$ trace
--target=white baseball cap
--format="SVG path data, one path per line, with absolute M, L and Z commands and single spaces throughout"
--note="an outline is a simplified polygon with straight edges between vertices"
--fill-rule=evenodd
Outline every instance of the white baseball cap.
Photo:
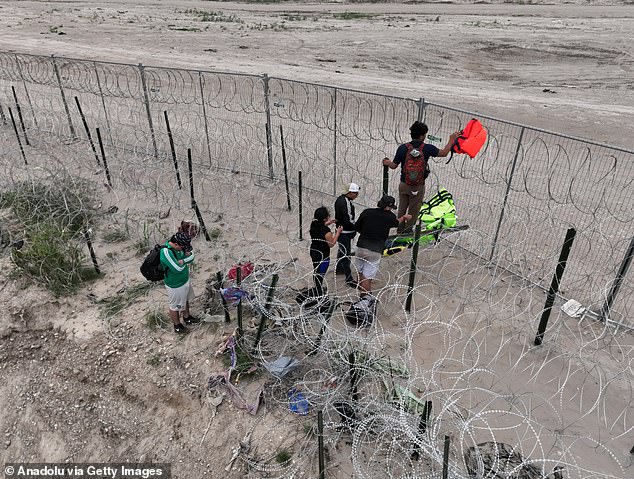
M 349 187 L 348 188 L 348 192 L 357 193 L 360 191 L 360 186 L 355 183 L 350 183 Z

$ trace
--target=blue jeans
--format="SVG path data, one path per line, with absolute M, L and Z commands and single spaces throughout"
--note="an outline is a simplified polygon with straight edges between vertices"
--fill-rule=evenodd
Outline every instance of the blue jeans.
M 313 257 L 313 264 L 314 270 L 313 274 L 315 285 L 317 289 L 319 295 L 323 295 L 323 283 L 324 277 L 327 271 L 330 264 L 330 257 L 320 261 L 316 261 Z
M 338 246 L 337 261 L 336 272 L 343 272 L 345 275 L 346 281 L 353 281 L 351 269 L 351 262 L 349 254 L 351 250 L 351 243 L 356 233 L 341 233 L 338 239 Z

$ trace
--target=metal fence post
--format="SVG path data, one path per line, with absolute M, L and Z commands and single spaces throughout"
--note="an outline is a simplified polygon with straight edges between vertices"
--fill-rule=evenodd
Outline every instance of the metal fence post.
M 114 143 L 112 137 L 111 129 L 108 112 L 106 107 L 104 95 L 101 83 L 99 73 L 98 75 L 97 63 L 93 62 L 97 84 L 99 91 L 102 105 L 104 112 L 106 125 L 108 132 L 108 137 L 110 140 L 110 144 L 113 145 Z
M 417 121 L 422 122 L 423 122 L 425 116 L 426 104 L 424 98 L 420 98 L 417 103 L 418 103 L 418 108 Z
M 39 127 L 30 96 L 22 70 L 20 66 L 18 55 L 16 54 L 15 56 L 17 69 L 19 74 L 22 81 L 26 96 L 31 112 L 36 129 L 39 129 Z
M 30 147 L 30 143 L 28 138 L 24 121 L 22 114 L 20 105 L 15 88 L 13 85 L 11 87 L 15 103 L 18 119 L 20 123 L 23 134 L 25 138 L 25 143 Z
M 269 83 L 269 78 L 267 74 L 263 74 L 264 94 L 265 107 L 266 121 L 267 125 L 266 132 L 267 152 L 269 171 L 269 176 L 272 180 L 273 176 L 273 166 L 272 147 L 271 124 L 270 96 Z
M 541 317 L 534 343 L 537 346 L 541 345 L 543 341 L 544 335 L 555 298 L 560 286 L 562 277 L 566 267 L 568 257 L 576 235 L 576 230 L 573 228 L 568 228 L 562 247 L 556 268 L 556 270 L 551 282 L 543 312 Z
M 517 162 L 522 144 L 522 141 L 525 130 L 525 127 L 521 127 L 519 138 L 518 140 L 509 178 L 508 180 L 502 207 L 496 228 L 489 258 L 490 262 L 493 258 L 497 242 L 507 203 Z
M 319 479 L 325 479 L 325 455 L 323 439 L 323 415 L 322 410 L 318 410 L 318 453 L 319 475 Z
M 154 156 L 158 159 L 158 152 L 155 134 L 151 114 L 149 96 L 146 80 L 144 66 L 139 62 L 138 66 L 140 73 L 146 111 L 153 145 L 154 152 Z
M 58 66 L 55 57 L 51 55 L 52 60 L 55 74 L 57 79 L 61 95 L 67 118 L 69 125 L 70 133 L 73 140 L 77 138 L 73 124 L 70 112 L 62 84 Z
M 338 90 L 336 87 L 334 90 L 334 101 L 333 99 L 334 107 L 334 127 L 333 150 L 333 196 L 337 197 L 337 131 L 338 127 L 337 108 L 337 94 Z
M 203 81 L 202 74 L 199 70 L 198 74 L 199 78 L 199 84 L 201 96 L 201 100 L 205 131 L 206 137 L 207 147 L 209 162 L 209 166 L 211 166 L 212 159 L 210 147 L 210 141 L 208 123 L 204 95 Z
M 634 254 L 634 237 L 632 237 L 624 258 L 621 263 L 619 270 L 614 280 L 601 311 L 600 319 L 605 322 L 609 321 L 610 314 L 612 305 L 615 298 L 626 275 L 631 263 L 632 257 Z
M 408 313 L 411 311 L 411 307 L 413 294 L 413 290 L 417 265 L 417 261 L 419 248 L 419 244 L 421 235 L 421 225 L 420 221 L 418 221 L 415 228 L 415 235 L 410 264 L 410 268 L 408 286 L 408 292 L 407 292 L 405 308 Z

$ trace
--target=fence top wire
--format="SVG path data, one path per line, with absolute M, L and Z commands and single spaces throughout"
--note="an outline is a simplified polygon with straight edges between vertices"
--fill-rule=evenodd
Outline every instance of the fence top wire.
M 194 73 L 201 73 L 236 76 L 262 79 L 266 77 L 271 79 L 308 85 L 367 95 L 371 95 L 394 99 L 417 102 L 422 102 L 426 105 L 437 107 L 467 115 L 494 121 L 517 127 L 524 128 L 541 133 L 582 142 L 595 146 L 610 149 L 629 154 L 634 154 L 634 150 L 598 142 L 584 138 L 577 137 L 506 120 L 484 114 L 468 111 L 438 103 L 425 101 L 424 97 L 416 98 L 385 94 L 342 87 L 282 78 L 268 75 L 264 73 L 260 75 L 214 70 L 179 68 L 138 64 L 136 65 L 120 62 L 87 60 L 53 55 L 48 56 L 16 52 L 0 51 L 2 55 L 25 56 L 40 59 L 54 58 L 63 60 L 88 63 L 96 63 L 119 66 L 134 67 L 144 66 L 144 68 L 159 69 L 174 71 L 184 71 Z

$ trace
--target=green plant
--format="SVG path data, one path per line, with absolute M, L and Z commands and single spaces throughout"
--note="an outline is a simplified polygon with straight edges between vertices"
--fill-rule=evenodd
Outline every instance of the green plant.
M 16 184 L 12 190 L 3 192 L 0 196 L 0 207 L 10 208 L 21 223 L 27 227 L 49 222 L 55 223 L 65 232 L 72 235 L 80 232 L 91 225 L 96 215 L 96 209 L 93 198 L 95 198 L 94 185 L 82 179 L 66 176 L 56 177 L 52 176 L 36 182 L 27 181 Z
M 129 239 L 129 232 L 126 228 L 118 227 L 114 227 L 116 228 L 110 229 L 103 234 L 104 241 L 111 243 L 116 243 L 125 241 Z
M 160 354 L 157 353 L 152 355 L 146 359 L 146 363 L 151 366 L 155 367 L 159 366 L 161 362 L 161 358 Z
M 281 449 L 281 450 L 277 452 L 275 460 L 280 464 L 286 464 L 291 459 L 292 455 L 292 453 L 286 449 Z
M 172 30 L 176 31 L 195 32 L 201 32 L 201 29 L 200 29 L 196 27 L 172 27 L 168 26 L 169 29 Z
M 350 12 L 346 11 L 342 13 L 333 13 L 333 17 L 339 19 L 346 20 L 363 19 L 367 19 L 371 18 L 375 16 L 375 14 L 371 14 L 356 12 Z
M 75 292 L 83 282 L 94 279 L 98 276 L 94 269 L 85 265 L 85 256 L 82 250 L 83 246 L 77 243 L 68 232 L 62 229 L 56 224 L 52 222 L 43 222 L 36 226 L 28 228 L 26 232 L 27 242 L 24 248 L 12 251 L 11 258 L 19 274 L 42 284 L 56 296 Z
M 210 231 L 209 230 L 209 234 L 212 239 L 217 239 L 221 236 L 222 232 L 221 228 L 215 227 Z
M 239 374 L 252 374 L 257 372 L 258 370 L 254 368 L 256 361 L 250 356 L 246 350 L 239 346 L 236 346 L 235 352 L 236 360 L 234 371 Z M 223 357 L 223 362 L 226 368 L 231 365 L 231 355 L 225 354 Z
M 168 326 L 170 322 L 170 320 L 164 312 L 160 310 L 151 310 L 146 312 L 144 317 L 146 326 L 151 330 L 154 331 L 158 329 L 162 329 Z
M 150 249 L 150 237 L 149 224 L 146 220 L 143 225 L 143 230 L 142 237 L 134 244 L 134 248 L 137 256 L 141 256 L 147 254 Z
M 115 316 L 131 304 L 138 298 L 157 286 L 161 282 L 147 282 L 137 283 L 127 288 L 122 292 L 114 296 L 105 298 L 99 301 L 102 315 L 107 318 Z

